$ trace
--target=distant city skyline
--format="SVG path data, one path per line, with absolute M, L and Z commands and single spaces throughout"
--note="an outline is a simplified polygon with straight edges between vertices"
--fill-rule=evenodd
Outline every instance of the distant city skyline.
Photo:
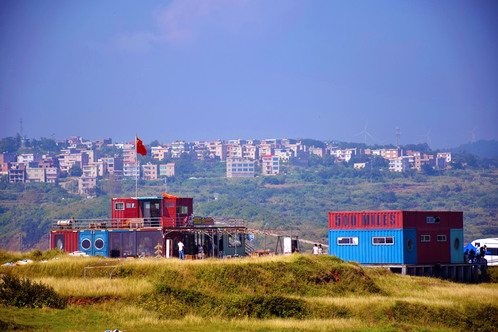
M 451 148 L 477 140 L 498 140 L 498 2 L 406 1 L 272 1 L 184 0 L 139 2 L 124 0 L 73 2 L 50 0 L 46 1 L 0 1 L 0 137 L 15 136 L 19 131 L 22 117 L 24 134 L 29 138 L 66 138 L 78 135 L 90 140 L 109 137 L 118 142 L 134 141 L 135 133 L 147 144 L 156 139 L 162 142 L 228 139 L 306 138 L 373 144 L 396 144 L 398 134 L 400 145 L 426 143 L 433 149 Z

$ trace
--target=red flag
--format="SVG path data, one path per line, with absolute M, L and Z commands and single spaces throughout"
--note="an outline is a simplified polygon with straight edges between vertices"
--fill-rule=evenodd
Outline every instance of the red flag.
M 136 138 L 136 152 L 140 154 L 145 156 L 147 153 L 147 151 L 141 140 L 137 137 Z

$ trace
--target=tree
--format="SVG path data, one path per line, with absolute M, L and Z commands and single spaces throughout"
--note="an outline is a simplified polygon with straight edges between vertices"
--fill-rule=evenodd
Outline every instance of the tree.
M 20 146 L 20 138 L 14 137 L 7 137 L 0 140 L 0 153 L 6 152 L 10 153 L 17 152 Z
M 77 165 L 73 165 L 69 170 L 69 174 L 73 177 L 78 177 L 82 175 L 83 173 L 82 168 Z
M 301 139 L 300 141 L 303 145 L 311 147 L 326 148 L 326 146 L 324 142 L 318 140 L 312 139 Z
M 159 141 L 156 139 L 157 140 L 153 140 L 150 144 L 151 147 L 156 147 L 161 145 Z

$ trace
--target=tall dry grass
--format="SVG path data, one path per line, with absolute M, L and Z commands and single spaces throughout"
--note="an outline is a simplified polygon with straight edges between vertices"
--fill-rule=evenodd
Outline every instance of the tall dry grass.
M 149 280 L 143 279 L 120 279 L 98 278 L 70 278 L 42 277 L 40 278 L 33 278 L 31 279 L 53 287 L 56 292 L 63 296 L 84 297 L 118 297 L 124 299 L 135 298 L 153 291 L 154 285 Z

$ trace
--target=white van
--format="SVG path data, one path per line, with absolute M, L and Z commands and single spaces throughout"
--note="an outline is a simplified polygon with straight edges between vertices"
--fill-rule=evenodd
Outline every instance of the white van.
M 487 238 L 483 239 L 477 239 L 471 242 L 471 244 L 475 247 L 481 247 L 486 244 L 486 253 L 484 257 L 487 260 L 488 266 L 498 265 L 498 238 Z

